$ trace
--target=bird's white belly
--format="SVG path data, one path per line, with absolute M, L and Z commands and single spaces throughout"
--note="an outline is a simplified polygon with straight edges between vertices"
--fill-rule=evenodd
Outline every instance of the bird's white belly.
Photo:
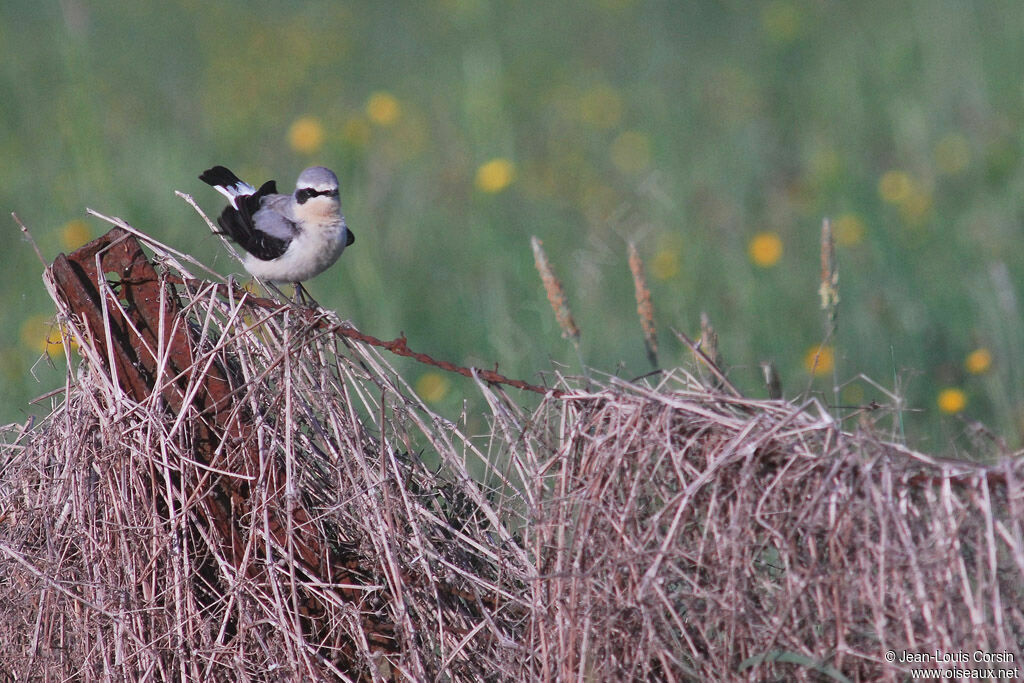
M 324 226 L 305 226 L 303 231 L 292 241 L 284 254 L 279 258 L 267 261 L 259 259 L 251 254 L 246 254 L 243 264 L 252 275 L 262 279 L 281 282 L 299 282 L 315 277 L 336 262 L 346 246 L 346 231 L 343 222 Z

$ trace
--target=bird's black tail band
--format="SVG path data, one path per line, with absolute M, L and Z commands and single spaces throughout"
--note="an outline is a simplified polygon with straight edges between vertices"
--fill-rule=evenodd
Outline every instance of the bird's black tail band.
M 231 187 L 240 184 L 245 184 L 235 174 L 226 167 L 218 165 L 211 168 L 203 172 L 198 178 L 208 184 L 215 187 L 219 186 L 226 187 Z

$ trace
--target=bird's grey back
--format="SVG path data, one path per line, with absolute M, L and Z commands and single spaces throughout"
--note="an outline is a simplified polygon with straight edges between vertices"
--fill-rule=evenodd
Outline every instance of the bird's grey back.
M 293 199 L 291 195 L 273 194 L 263 198 L 260 210 L 253 215 L 253 221 L 256 228 L 278 239 L 291 240 L 298 232 L 290 208 Z

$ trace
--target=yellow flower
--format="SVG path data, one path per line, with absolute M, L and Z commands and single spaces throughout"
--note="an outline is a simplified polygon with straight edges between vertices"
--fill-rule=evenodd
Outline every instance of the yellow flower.
M 324 142 L 325 135 L 323 125 L 317 117 L 309 116 L 304 116 L 295 120 L 290 127 L 288 133 L 288 140 L 291 147 L 294 151 L 304 154 L 314 154 L 320 150 Z
M 478 168 L 475 179 L 475 186 L 484 193 L 498 193 L 510 185 L 515 179 L 516 167 L 510 160 L 503 158 L 495 158 L 485 163 Z
M 401 107 L 399 102 L 394 96 L 387 92 L 381 91 L 372 94 L 368 100 L 366 106 L 366 113 L 368 117 L 374 124 L 385 127 L 393 125 L 398 120 L 401 115 Z
M 763 231 L 756 234 L 749 243 L 748 248 L 749 257 L 755 265 L 765 268 L 771 267 L 777 264 L 781 258 L 783 251 L 782 241 L 776 232 L 768 231 Z
M 970 147 L 966 138 L 958 133 L 950 133 L 941 138 L 936 145 L 934 152 L 934 157 L 939 170 L 947 174 L 959 173 L 968 167 L 970 160 Z
M 622 173 L 637 173 L 646 169 L 650 163 L 650 143 L 646 134 L 638 131 L 624 131 L 612 142 L 610 152 L 612 162 Z
M 937 404 L 940 410 L 944 413 L 951 414 L 958 413 L 964 410 L 968 402 L 966 393 L 960 389 L 956 388 L 946 388 L 939 393 L 937 400 Z
M 865 226 L 860 217 L 853 213 L 849 213 L 839 216 L 834 223 L 834 232 L 838 245 L 847 247 L 859 245 L 863 240 L 865 232 Z
M 906 201 L 914 189 L 912 180 L 909 175 L 905 172 L 897 170 L 891 170 L 884 173 L 879 182 L 878 189 L 879 193 L 883 200 L 889 203 L 898 204 Z
M 678 274 L 680 267 L 679 250 L 670 248 L 665 248 L 657 250 L 651 262 L 650 267 L 652 275 L 659 280 L 666 280 L 670 279 Z
M 449 379 L 440 373 L 435 371 L 429 371 L 420 376 L 415 385 L 416 392 L 428 403 L 436 403 L 445 398 L 449 391 L 451 386 Z
M 982 374 L 986 372 L 990 369 L 992 362 L 992 355 L 989 349 L 982 347 L 973 351 L 966 357 L 965 366 L 968 372 L 972 374 Z
M 586 91 L 579 100 L 580 116 L 583 121 L 598 128 L 607 129 L 617 125 L 621 119 L 623 107 L 621 98 L 616 90 L 606 84 L 599 84 Z
M 32 351 L 39 353 L 45 352 L 51 355 L 58 355 L 63 348 L 61 329 L 54 321 L 52 316 L 44 314 L 37 314 L 30 317 L 24 321 L 20 329 L 20 337 L 23 345 Z M 71 341 L 71 350 L 77 349 L 77 344 Z
M 803 360 L 805 368 L 814 376 L 822 376 L 830 374 L 834 368 L 834 352 L 833 347 L 825 345 L 814 345 L 806 353 Z
M 65 249 L 70 250 L 76 249 L 90 240 L 91 236 L 91 231 L 88 224 L 83 219 L 73 219 L 65 224 L 61 230 L 61 242 Z

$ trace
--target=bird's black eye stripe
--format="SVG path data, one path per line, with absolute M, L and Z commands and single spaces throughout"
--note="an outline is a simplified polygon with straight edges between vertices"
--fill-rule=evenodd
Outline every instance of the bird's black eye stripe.
M 320 191 L 310 188 L 303 188 L 296 191 L 295 197 L 297 202 L 301 204 L 305 203 L 310 198 L 318 196 L 338 196 L 338 189 Z

